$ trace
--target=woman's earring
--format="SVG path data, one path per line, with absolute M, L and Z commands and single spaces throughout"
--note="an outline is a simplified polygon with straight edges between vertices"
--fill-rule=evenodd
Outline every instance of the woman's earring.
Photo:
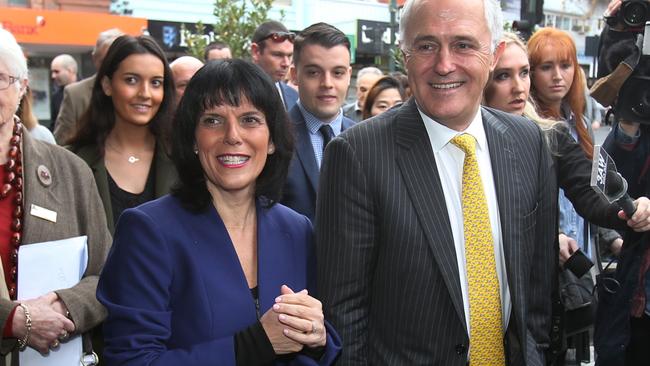
M 275 151 L 275 146 L 272 144 L 271 144 L 268 149 L 268 154 L 273 154 Z
M 199 150 L 197 149 L 199 148 L 195 146 L 193 151 L 195 155 L 198 155 Z

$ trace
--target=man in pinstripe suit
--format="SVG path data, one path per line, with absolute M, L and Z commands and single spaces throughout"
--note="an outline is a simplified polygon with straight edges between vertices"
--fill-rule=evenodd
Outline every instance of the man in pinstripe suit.
M 332 322 L 343 338 L 342 365 L 467 365 L 472 354 L 463 216 L 461 197 L 464 153 L 449 141 L 457 135 L 467 133 L 475 137 L 481 181 L 487 202 L 502 312 L 503 347 L 508 365 L 544 365 L 544 352 L 549 343 L 551 285 L 558 252 L 554 245 L 556 213 L 555 179 L 541 131 L 532 123 L 515 116 L 480 107 L 482 89 L 503 48 L 497 44 L 502 21 L 497 0 L 410 0 L 405 6 L 400 26 L 400 40 L 414 97 L 403 105 L 346 131 L 328 145 L 323 163 L 318 196 L 316 234 L 319 297 L 323 300 L 326 319 Z M 472 366 L 482 365 L 472 360 Z

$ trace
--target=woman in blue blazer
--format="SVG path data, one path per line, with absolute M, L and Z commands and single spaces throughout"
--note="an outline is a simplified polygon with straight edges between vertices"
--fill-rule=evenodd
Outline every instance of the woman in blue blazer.
M 123 212 L 117 226 L 112 249 L 101 276 L 96 297 L 109 310 L 104 329 L 106 363 L 110 365 L 281 365 L 330 365 L 340 352 L 340 338 L 324 320 L 320 302 L 312 296 L 315 268 L 312 247 L 312 229 L 309 219 L 277 203 L 287 172 L 293 145 L 285 111 L 275 87 L 261 69 L 243 59 L 206 64 L 191 80 L 175 117 L 171 156 L 181 180 L 170 195 Z

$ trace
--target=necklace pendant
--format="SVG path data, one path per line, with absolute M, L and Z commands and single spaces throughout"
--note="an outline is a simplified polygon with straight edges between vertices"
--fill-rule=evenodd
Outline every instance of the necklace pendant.
M 129 156 L 128 160 L 127 161 L 132 164 L 133 164 L 139 161 L 140 159 L 134 156 Z

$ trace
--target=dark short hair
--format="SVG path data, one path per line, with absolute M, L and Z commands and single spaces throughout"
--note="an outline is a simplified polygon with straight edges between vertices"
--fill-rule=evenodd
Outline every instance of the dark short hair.
M 319 45 L 325 48 L 330 48 L 341 45 L 350 50 L 350 40 L 337 28 L 327 23 L 319 22 L 308 27 L 299 33 L 294 42 L 294 48 L 293 61 L 296 66 L 299 64 L 302 48 L 308 45 Z
M 115 109 L 111 97 L 106 95 L 102 88 L 102 81 L 104 77 L 112 78 L 122 61 L 133 54 L 150 54 L 158 58 L 163 64 L 164 69 L 163 92 L 163 99 L 157 112 L 148 125 L 151 132 L 156 136 L 158 141 L 165 141 L 171 113 L 174 105 L 175 91 L 173 77 L 164 53 L 153 38 L 144 35 L 136 37 L 128 35 L 117 37 L 110 47 L 97 73 L 93 87 L 89 107 L 82 116 L 80 122 L 81 127 L 72 140 L 62 142 L 73 145 L 73 150 L 77 150 L 82 146 L 95 144 L 98 148 L 98 153 L 103 157 L 105 140 L 115 125 Z
M 255 31 L 252 38 L 252 42 L 257 44 L 260 52 L 263 52 L 266 44 L 266 38 L 273 33 L 280 32 L 289 32 L 287 28 L 283 24 L 277 21 L 271 20 L 263 23 L 258 26 Z
M 192 77 L 180 102 L 173 122 L 174 132 L 172 139 L 172 159 L 179 174 L 179 181 L 172 190 L 172 194 L 179 198 L 185 207 L 197 213 L 207 209 L 212 200 L 207 188 L 205 174 L 198 157 L 194 152 L 196 127 L 202 114 L 209 109 L 220 105 L 237 106 L 245 99 L 265 115 L 271 138 L 275 147 L 275 152 L 267 157 L 265 166 L 256 181 L 255 196 L 264 198 L 265 205 L 270 206 L 279 200 L 288 172 L 289 164 L 293 154 L 293 139 L 286 112 L 272 80 L 261 68 L 249 61 L 238 59 L 231 59 L 218 62 L 209 62 Z
M 230 49 L 229 45 L 224 42 L 220 41 L 214 41 L 209 44 L 206 47 L 204 51 L 204 60 L 208 62 L 208 56 L 211 50 L 219 50 L 227 48 Z

